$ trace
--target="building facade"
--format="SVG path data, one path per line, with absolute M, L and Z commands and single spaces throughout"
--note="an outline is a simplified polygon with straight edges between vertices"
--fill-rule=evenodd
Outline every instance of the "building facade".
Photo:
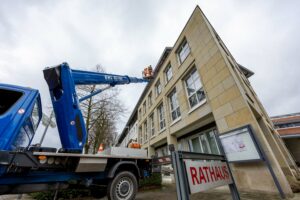
M 237 63 L 199 7 L 196 7 L 173 47 L 166 47 L 154 70 L 154 79 L 148 83 L 135 108 L 132 115 L 127 124 L 137 123 L 138 133 L 138 140 L 144 149 L 148 150 L 149 157 L 155 154 L 161 156 L 169 154 L 167 145 L 174 144 L 176 149 L 197 152 L 219 154 L 220 150 L 215 138 L 228 131 L 250 124 L 268 157 L 285 194 L 292 195 L 290 182 L 299 179 L 299 171 L 294 161 L 285 147 L 253 89 L 248 79 L 253 73 L 249 70 Z M 274 182 L 265 165 L 259 162 L 245 164 L 231 164 L 232 171 L 239 188 L 273 192 L 277 192 Z M 127 134 L 125 128 L 120 138 Z
M 127 145 L 133 141 L 137 141 L 138 139 L 138 135 L 137 128 L 138 122 L 136 121 L 131 127 L 129 126 L 126 127 L 127 131 L 126 133 L 128 134 L 124 135 L 124 139 L 123 137 L 121 141 L 120 139 L 120 142 L 118 146 L 123 147 L 127 147 L 129 146 Z
M 299 167 L 300 165 L 300 117 L 300 113 L 291 113 L 293 114 L 282 115 L 271 117 L 271 119 L 280 136 L 283 140 L 286 146 L 290 152 L 293 158 L 296 162 Z

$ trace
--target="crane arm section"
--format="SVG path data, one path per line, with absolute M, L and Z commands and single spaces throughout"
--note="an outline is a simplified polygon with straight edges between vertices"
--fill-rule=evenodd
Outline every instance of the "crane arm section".
M 66 62 L 61 65 L 45 69 L 43 72 L 48 85 L 51 98 L 56 119 L 58 129 L 63 149 L 69 152 L 75 151 L 76 152 L 81 152 L 86 141 L 87 133 L 83 117 L 80 108 L 75 86 L 78 85 L 87 85 L 104 84 L 112 86 L 133 83 L 137 83 L 148 82 L 148 80 L 140 78 L 110 74 L 77 70 L 72 70 Z M 89 98 L 94 95 L 98 94 L 104 90 L 99 90 L 82 98 L 83 100 Z
M 93 72 L 78 70 L 71 70 L 73 78 L 75 85 L 85 85 L 104 84 L 108 84 L 112 86 L 133 83 L 137 83 L 148 82 L 148 80 L 143 79 L 139 78 L 126 76 L 103 73 Z

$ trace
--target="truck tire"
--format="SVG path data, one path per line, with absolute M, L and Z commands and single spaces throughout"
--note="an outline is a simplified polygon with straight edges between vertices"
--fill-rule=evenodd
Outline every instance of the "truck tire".
M 107 190 L 107 194 L 108 200 L 134 200 L 138 189 L 138 184 L 136 176 L 131 172 L 127 171 L 121 171 L 109 182 Z

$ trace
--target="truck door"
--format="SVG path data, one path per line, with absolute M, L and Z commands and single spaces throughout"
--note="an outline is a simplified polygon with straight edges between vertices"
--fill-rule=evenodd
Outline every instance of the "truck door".
M 40 108 L 39 102 L 38 99 L 37 99 L 34 104 L 33 108 L 30 112 L 30 113 L 26 118 L 23 124 L 20 129 L 18 134 L 13 144 L 12 145 L 12 149 L 20 148 L 24 147 L 25 148 L 29 146 L 30 145 L 33 138 L 35 132 L 41 119 Z

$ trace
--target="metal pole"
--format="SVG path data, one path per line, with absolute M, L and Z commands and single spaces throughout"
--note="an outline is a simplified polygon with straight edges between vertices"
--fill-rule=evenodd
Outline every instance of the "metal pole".
M 41 138 L 39 143 L 40 147 L 42 144 L 48 129 L 51 123 L 51 120 L 54 114 L 54 110 L 53 109 L 50 115 L 48 123 L 47 123 Z
M 279 192 L 282 199 L 285 199 L 286 197 L 283 191 L 277 178 L 272 167 L 271 166 L 270 162 L 266 156 L 264 154 L 265 160 L 265 162 L 270 172 L 276 186 Z
M 174 151 L 172 151 L 171 154 L 171 159 L 174 172 L 176 186 L 177 196 L 177 200 L 182 200 L 182 192 L 180 186 L 180 182 L 178 172 L 176 160 L 176 156 Z
M 176 156 L 176 160 L 178 168 L 180 183 L 180 185 L 182 193 L 182 199 L 185 200 L 190 200 L 189 192 L 188 188 L 188 184 L 187 179 L 185 167 L 183 163 L 182 156 L 178 154 L 180 153 L 177 151 L 175 151 Z
M 262 147 L 262 146 L 256 135 L 255 135 L 251 125 L 249 125 L 248 128 L 250 132 L 250 135 L 252 135 L 252 137 L 257 148 L 263 158 L 264 163 L 266 164 L 268 168 L 276 186 L 282 199 L 285 199 L 286 197 L 285 193 L 283 191 L 278 179 L 277 178 L 273 169 L 271 165 L 270 161 Z
M 179 157 L 178 151 L 175 151 L 175 148 L 173 144 L 171 145 L 169 145 L 169 150 L 171 153 L 171 160 L 174 172 L 175 179 L 176 183 L 177 199 L 180 200 L 189 200 L 189 193 L 187 189 L 186 181 L 183 179 L 185 178 L 184 174 L 185 172 L 183 166 Z
M 58 192 L 58 190 L 55 190 L 55 194 L 54 195 L 53 200 L 57 200 Z

